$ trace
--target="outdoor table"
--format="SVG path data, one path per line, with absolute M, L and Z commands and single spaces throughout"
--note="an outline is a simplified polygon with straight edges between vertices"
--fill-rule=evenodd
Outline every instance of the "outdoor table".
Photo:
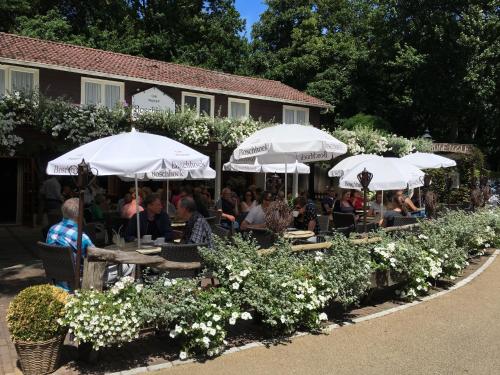
M 315 234 L 313 231 L 297 230 L 295 231 L 291 231 L 285 232 L 284 237 L 284 238 L 289 239 L 306 239 L 315 236 Z
M 131 242 L 127 242 L 122 246 L 121 246 L 114 244 L 109 245 L 105 247 L 104 248 L 104 249 L 109 250 L 118 250 L 125 251 L 129 252 L 136 251 L 142 254 L 157 254 L 161 252 L 161 246 L 150 245 L 144 244 L 141 243 L 141 248 L 137 250 L 137 241 L 133 241 Z

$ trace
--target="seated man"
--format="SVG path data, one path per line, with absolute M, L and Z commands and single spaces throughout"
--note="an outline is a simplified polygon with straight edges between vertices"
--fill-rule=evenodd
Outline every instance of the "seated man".
M 265 215 L 265 211 L 269 206 L 269 205 L 272 200 L 272 196 L 270 192 L 264 191 L 259 198 L 257 206 L 252 207 L 243 221 L 241 225 L 241 230 L 245 230 L 255 228 L 265 228 L 266 224 Z
M 328 215 L 332 214 L 335 201 L 335 193 L 333 189 L 329 189 L 326 196 L 322 199 L 321 203 L 323 214 L 324 215 Z
M 186 225 L 183 233 L 182 242 L 187 244 L 192 243 L 198 244 L 205 243 L 209 248 L 213 248 L 212 232 L 210 226 L 207 221 L 197 210 L 195 201 L 189 197 L 185 197 L 180 199 L 177 210 L 178 217 L 186 221 Z
M 153 240 L 159 237 L 164 237 L 166 241 L 172 241 L 174 238 L 174 233 L 171 227 L 171 222 L 166 212 L 162 210 L 162 206 L 160 196 L 156 194 L 151 194 L 144 198 L 143 202 L 145 210 L 139 213 L 140 235 L 151 235 Z M 125 236 L 126 241 L 134 241 L 137 237 L 137 225 L 136 218 L 137 214 L 134 214 L 129 221 Z
M 308 203 L 306 197 L 300 196 L 294 199 L 294 204 L 295 208 L 294 213 L 294 219 L 293 223 L 294 227 L 298 229 L 305 230 L 313 231 L 317 234 L 319 232 L 319 228 L 316 209 L 314 203 Z
M 72 248 L 76 259 L 77 247 L 77 242 L 78 228 L 77 224 L 79 208 L 79 198 L 70 198 L 64 202 L 61 208 L 63 219 L 60 223 L 53 225 L 49 230 L 46 241 L 47 244 L 55 245 Z M 83 259 L 86 255 L 87 249 L 89 247 L 95 247 L 88 235 L 82 232 L 82 257 L 80 274 L 83 270 Z M 108 282 L 112 282 L 116 280 L 118 276 L 118 271 L 116 265 L 107 266 L 107 274 L 105 278 Z M 131 275 L 135 269 L 134 265 L 122 264 L 122 275 L 125 276 Z M 64 281 L 56 281 L 56 285 L 66 290 L 70 290 L 68 283 Z

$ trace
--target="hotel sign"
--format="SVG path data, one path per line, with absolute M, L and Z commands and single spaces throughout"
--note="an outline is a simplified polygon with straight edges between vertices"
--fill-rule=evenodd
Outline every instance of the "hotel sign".
M 169 96 L 164 93 L 156 87 L 153 87 L 149 89 L 138 93 L 132 96 L 132 118 L 135 119 L 142 114 L 150 112 L 157 112 L 170 111 L 175 112 L 175 101 Z

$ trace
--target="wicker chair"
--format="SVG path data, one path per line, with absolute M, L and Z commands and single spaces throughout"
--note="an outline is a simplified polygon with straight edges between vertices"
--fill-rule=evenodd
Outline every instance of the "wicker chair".
M 202 247 L 207 244 L 176 244 L 166 243 L 161 246 L 161 256 L 167 260 L 177 262 L 201 262 L 201 258 L 198 252 L 198 247 Z M 168 278 L 191 278 L 196 277 L 200 270 L 172 270 L 168 272 Z
M 417 218 L 413 217 L 394 217 L 394 219 L 392 225 L 393 226 L 401 226 L 413 224 L 417 223 Z
M 257 242 L 260 247 L 261 248 L 265 249 L 271 247 L 274 243 L 276 239 L 276 234 L 271 231 L 267 229 L 252 229 L 252 230 L 248 232 L 250 236 L 254 238 Z
M 355 215 L 350 213 L 344 213 L 334 212 L 333 215 L 334 228 L 342 228 L 349 227 L 353 226 L 354 229 L 355 225 Z
M 227 239 L 231 237 L 232 234 L 230 229 L 225 228 L 219 224 L 217 224 L 212 227 L 212 233 L 217 236 L 223 239 Z
M 74 290 L 76 273 L 75 272 L 75 268 L 73 250 L 71 247 L 65 247 L 54 245 L 50 245 L 39 241 L 37 244 L 37 255 L 42 261 L 46 276 L 52 283 L 59 281 L 63 281 L 67 282 L 71 289 Z

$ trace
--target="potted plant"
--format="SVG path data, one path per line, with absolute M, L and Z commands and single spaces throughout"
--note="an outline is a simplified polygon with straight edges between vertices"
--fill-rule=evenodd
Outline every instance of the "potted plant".
M 25 375 L 34 375 L 47 374 L 56 370 L 67 329 L 58 322 L 63 316 L 68 293 L 60 288 L 46 284 L 26 288 L 16 295 L 9 305 L 6 318 L 11 337 L 19 357 L 22 370 Z

